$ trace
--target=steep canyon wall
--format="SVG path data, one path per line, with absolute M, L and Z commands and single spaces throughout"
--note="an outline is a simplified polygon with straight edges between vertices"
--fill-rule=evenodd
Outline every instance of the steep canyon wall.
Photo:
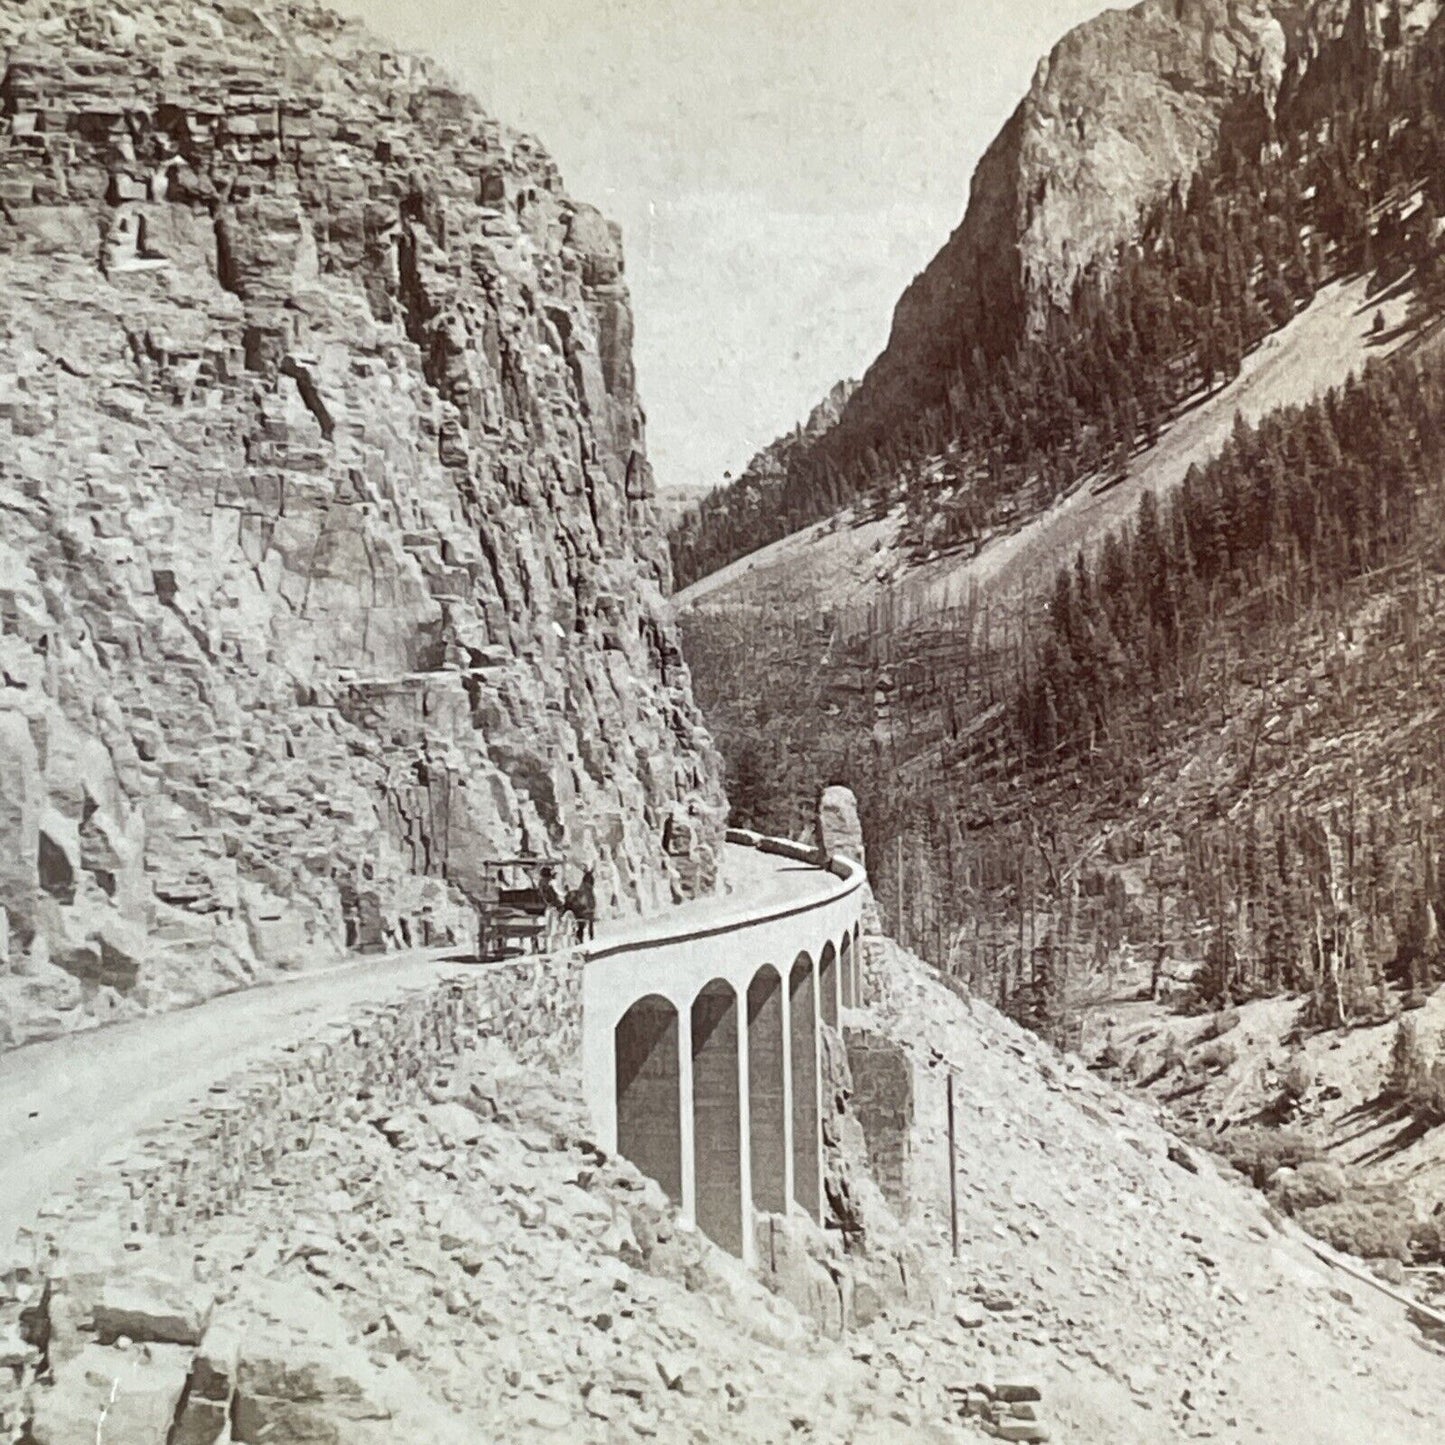
M 0 904 L 8 972 L 0 977 L 0 1043 L 206 992 L 352 948 L 421 943 L 462 927 L 482 857 L 534 849 L 597 865 L 600 902 L 625 909 L 711 888 L 723 820 L 719 770 L 661 602 L 668 579 L 630 354 L 632 323 L 616 228 L 568 196 L 548 155 L 488 117 L 429 63 L 394 51 L 310 3 L 20 2 L 0 12 L 0 511 Z

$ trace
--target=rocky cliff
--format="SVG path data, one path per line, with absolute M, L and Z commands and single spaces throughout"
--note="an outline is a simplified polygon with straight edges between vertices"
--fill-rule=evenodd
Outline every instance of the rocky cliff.
M 1191 174 L 1215 146 L 1225 110 L 1250 88 L 1272 102 L 1283 74 L 1286 34 L 1268 5 L 1221 0 L 1147 0 L 1129 11 L 1109 10 L 1067 35 L 1038 67 L 1030 90 L 985 155 L 973 178 L 968 207 L 960 227 L 897 304 L 889 345 L 865 380 L 860 406 L 898 404 L 928 388 L 931 374 L 974 345 L 994 356 L 1015 333 L 1020 319 L 1037 316 L 1049 303 L 1065 303 L 1079 270 L 1132 232 L 1143 204 L 1174 180 Z
M 987 365 L 1006 354 L 1020 336 L 1036 329 L 1051 308 L 1067 305 L 1080 274 L 1136 237 L 1142 213 L 1176 184 L 1187 184 L 1216 151 L 1228 126 L 1267 126 L 1282 93 L 1322 51 L 1336 44 L 1394 48 L 1422 34 L 1440 11 L 1439 0 L 1145 0 L 1130 9 L 1108 9 L 1066 35 L 1038 67 L 1029 91 L 977 166 L 962 223 L 898 301 L 887 346 L 865 375 L 827 449 L 839 465 L 889 440 L 943 398 L 951 369 L 978 353 Z
M 598 866 L 600 902 L 623 909 L 710 887 L 722 816 L 718 768 L 660 600 L 669 583 L 630 356 L 632 323 L 617 230 L 570 197 L 538 144 L 501 127 L 437 71 L 309 3 L 21 0 L 0 11 L 0 338 L 0 910 L 8 974 L 0 982 L 0 1040 L 47 1032 L 353 949 L 420 943 L 461 927 L 482 857 L 532 848 Z

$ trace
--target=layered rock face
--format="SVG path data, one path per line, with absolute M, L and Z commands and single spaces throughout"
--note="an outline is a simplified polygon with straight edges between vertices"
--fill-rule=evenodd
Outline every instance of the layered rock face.
M 537 849 L 597 867 L 599 901 L 625 910 L 711 887 L 723 816 L 718 766 L 662 605 L 669 581 L 630 359 L 631 321 L 618 234 L 595 210 L 571 201 L 542 149 L 491 120 L 426 62 L 390 52 L 359 28 L 307 3 L 21 0 L 0 10 L 0 286 L 0 671 L 0 906 L 10 971 L 0 996 L 0 1040 L 56 1030 L 118 1009 L 172 1000 L 354 948 L 420 943 L 462 928 L 483 857 Z
M 1134 235 L 1141 212 L 1176 182 L 1186 183 L 1218 147 L 1221 131 L 1242 102 L 1269 113 L 1289 76 L 1323 46 L 1357 30 L 1362 44 L 1398 43 L 1422 32 L 1440 9 L 1436 0 L 1149 0 L 1130 9 L 1106 11 L 1068 34 L 1039 66 L 1029 92 L 978 165 L 962 224 L 898 302 L 888 346 L 867 374 L 844 420 L 872 435 L 885 436 L 890 425 L 941 399 L 949 367 L 978 347 L 991 360 L 1055 305 L 1066 305 L 1081 271 Z

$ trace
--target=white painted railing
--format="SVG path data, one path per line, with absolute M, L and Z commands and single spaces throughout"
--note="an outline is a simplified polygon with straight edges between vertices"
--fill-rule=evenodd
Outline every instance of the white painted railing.
M 754 1214 L 800 1207 L 821 1218 L 821 1055 L 818 1021 L 837 1024 L 840 1007 L 859 1003 L 860 925 L 866 878 L 862 865 L 791 842 L 733 830 L 727 841 L 806 866 L 758 900 L 715 898 L 684 907 L 588 948 L 583 975 L 583 1065 L 586 1095 L 602 1145 L 628 1155 L 674 1196 L 685 1219 L 696 1222 L 721 1244 L 752 1261 Z

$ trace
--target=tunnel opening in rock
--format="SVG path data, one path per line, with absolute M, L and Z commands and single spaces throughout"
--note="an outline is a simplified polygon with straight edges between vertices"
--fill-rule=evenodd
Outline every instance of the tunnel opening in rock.
M 704 987 L 693 1004 L 691 1019 L 693 1075 L 693 1104 L 697 1224 L 717 1244 L 739 1256 L 743 1250 L 742 1187 L 742 1129 L 739 1070 L 739 1027 L 736 991 L 724 980 L 714 980 Z
M 837 956 L 833 945 L 830 941 L 824 946 L 819 963 L 818 980 L 821 1014 L 825 1023 L 834 1028 L 838 1026 L 839 1016 Z
M 816 1220 L 819 1216 L 820 1206 L 819 1107 L 815 976 L 812 961 L 805 952 L 794 961 L 789 977 L 794 1189 L 794 1199 Z
M 839 974 L 842 1006 L 846 1008 L 856 1007 L 857 1002 L 856 983 L 853 970 L 853 960 L 850 936 L 845 934 L 839 950 Z
M 615 1054 L 618 1150 L 644 1173 L 658 1182 L 672 1200 L 682 1202 L 682 1145 L 680 1083 L 679 1024 L 677 1009 L 662 996 L 650 995 L 633 1004 L 615 1027 Z
M 787 1106 L 784 1065 L 783 996 L 781 975 L 767 964 L 758 970 L 747 992 L 751 1189 L 755 1208 L 778 1214 L 787 1210 Z

